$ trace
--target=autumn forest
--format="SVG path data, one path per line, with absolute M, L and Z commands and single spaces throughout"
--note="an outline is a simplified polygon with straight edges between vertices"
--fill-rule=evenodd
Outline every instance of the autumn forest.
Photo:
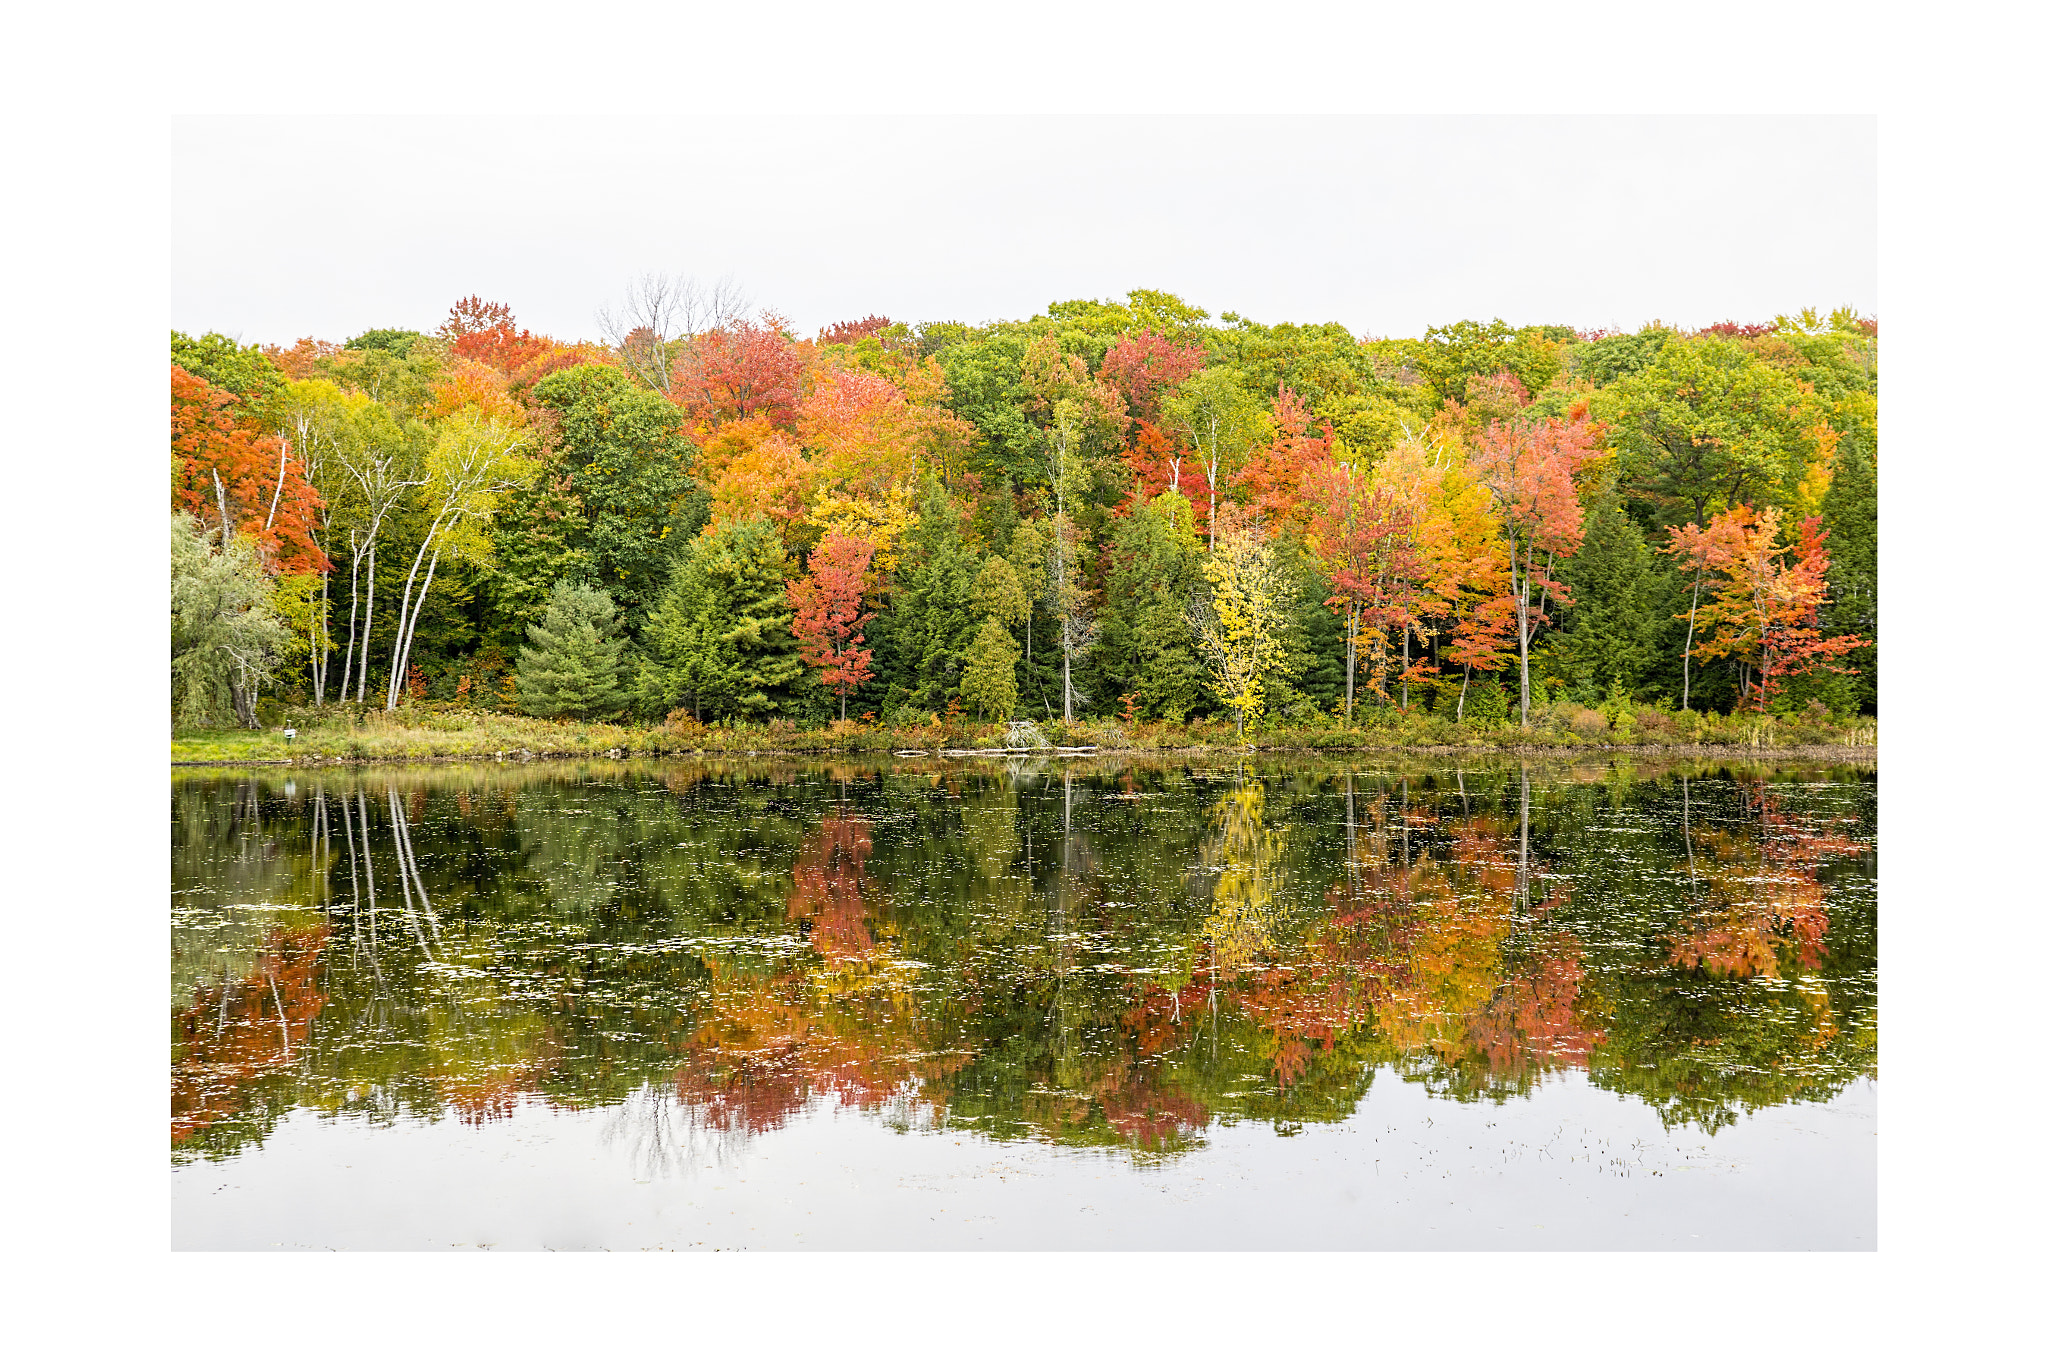
M 1466 320 L 1400 339 L 1209 312 L 1162 291 L 1054 304 L 1027 321 L 905 323 L 876 315 L 803 334 L 729 285 L 647 276 L 597 314 L 598 341 L 534 334 L 506 304 L 465 297 L 436 326 L 276 344 L 172 333 L 172 695 L 179 731 L 254 730 L 342 712 L 410 712 L 840 733 L 920 724 L 1199 727 L 1232 734 L 1342 733 L 1404 717 L 1469 731 L 1572 725 L 1625 738 L 1716 716 L 1848 721 L 1876 714 L 1876 322 L 1845 308 L 1688 330 L 1653 322 L 1633 332 Z

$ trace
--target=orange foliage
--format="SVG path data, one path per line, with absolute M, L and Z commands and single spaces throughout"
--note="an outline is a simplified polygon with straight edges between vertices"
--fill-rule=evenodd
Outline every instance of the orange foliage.
M 171 367 L 172 452 L 177 463 L 173 488 L 174 505 L 194 516 L 204 528 L 221 529 L 221 500 L 236 533 L 250 536 L 273 573 L 318 573 L 331 566 L 312 538 L 323 502 L 304 475 L 303 467 L 275 435 L 263 434 L 236 417 L 236 397 L 175 365 Z
M 294 1055 L 304 1050 L 311 1024 L 327 1000 L 318 980 L 319 955 L 329 935 L 327 925 L 301 929 L 273 928 L 251 973 L 238 983 L 196 989 L 191 1005 L 173 1015 L 172 1142 L 175 1146 L 233 1115 L 241 1107 L 248 1084 L 290 1065 Z

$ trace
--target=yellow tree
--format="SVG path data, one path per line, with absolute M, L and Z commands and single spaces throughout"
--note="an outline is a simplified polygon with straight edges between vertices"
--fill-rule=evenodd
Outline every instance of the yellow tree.
M 403 588 L 385 710 L 395 710 L 403 688 L 419 616 L 443 552 L 474 559 L 487 555 L 490 549 L 483 529 L 507 495 L 532 474 L 532 463 L 525 454 L 532 441 L 528 432 L 467 407 L 446 420 L 425 462 L 427 498 L 432 517 Z
M 1285 657 L 1278 633 L 1282 612 L 1283 585 L 1270 540 L 1259 525 L 1234 508 L 1222 508 L 1213 552 L 1201 569 L 1211 588 L 1206 600 L 1197 602 L 1192 623 L 1197 642 L 1209 666 L 1219 695 L 1234 716 L 1239 736 L 1264 710 L 1265 678 Z

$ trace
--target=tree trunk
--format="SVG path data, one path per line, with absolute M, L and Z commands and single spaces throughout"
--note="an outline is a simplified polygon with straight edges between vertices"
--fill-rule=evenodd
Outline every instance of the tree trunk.
M 409 574 L 405 595 L 402 599 L 397 641 L 395 645 L 391 676 L 387 689 L 387 711 L 394 709 L 398 698 L 402 693 L 413 640 L 416 635 L 418 617 L 437 567 L 440 548 L 437 544 L 428 563 L 425 580 L 421 585 L 417 598 L 412 598 L 412 579 Z M 418 556 L 416 556 L 414 574 L 418 572 Z M 406 598 L 411 598 L 409 618 Z M 424 541 L 420 553 L 426 552 Z M 429 538 L 434 536 L 430 529 Z
M 280 467 L 272 502 L 267 515 L 264 529 L 267 533 L 272 526 L 281 495 L 286 470 L 289 448 L 288 441 L 280 441 Z
M 1528 593 L 1529 585 L 1526 573 L 1517 574 L 1518 550 L 1512 538 L 1509 545 L 1511 589 L 1516 603 L 1520 668 L 1520 708 L 1521 728 L 1526 731 L 1528 726 L 1529 677 L 1528 672 Z
M 373 624 L 374 602 L 376 579 L 376 541 L 373 535 L 368 548 L 368 579 L 362 638 L 356 685 L 356 703 L 361 704 L 366 692 L 367 670 Z
M 225 501 L 224 489 L 216 468 L 211 471 L 213 483 L 216 491 L 221 527 L 221 548 L 225 552 L 232 540 L 232 531 L 229 521 Z
M 1471 671 L 1469 662 L 1464 668 L 1464 676 L 1461 686 L 1456 715 L 1456 721 L 1462 724 L 1462 712 L 1466 697 Z
M 1347 726 L 1352 724 L 1355 694 L 1355 678 L 1357 647 L 1357 638 L 1359 627 L 1359 608 L 1353 602 L 1348 616 L 1345 712 Z
M 1703 567 L 1703 562 L 1696 565 L 1696 575 L 1691 604 L 1688 615 L 1688 629 L 1683 664 L 1682 712 L 1689 709 L 1690 661 L 1693 645 L 1695 617 Z

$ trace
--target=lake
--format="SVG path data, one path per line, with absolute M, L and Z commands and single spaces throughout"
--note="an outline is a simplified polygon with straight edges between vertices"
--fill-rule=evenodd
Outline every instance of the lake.
M 1669 761 L 1614 754 L 1578 759 L 1295 758 L 618 762 L 179 772 L 171 784 L 171 1166 L 174 1246 L 183 1249 L 1876 1249 L 1876 770 L 1867 766 Z

